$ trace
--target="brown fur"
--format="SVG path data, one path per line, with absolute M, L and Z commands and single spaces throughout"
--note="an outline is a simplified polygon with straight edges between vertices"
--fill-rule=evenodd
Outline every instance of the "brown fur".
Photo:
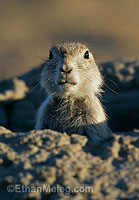
M 66 132 L 69 134 L 75 133 L 88 135 L 95 142 L 108 137 L 111 133 L 110 129 L 108 128 L 106 120 L 106 116 L 103 108 L 98 97 L 102 93 L 102 88 L 103 80 L 98 68 L 92 55 L 88 48 L 83 44 L 79 43 L 65 43 L 54 46 L 50 49 L 52 58 L 44 63 L 44 67 L 42 73 L 41 82 L 42 88 L 43 86 L 48 94 L 48 96 L 39 108 L 36 126 L 36 129 L 42 129 L 46 128 L 51 129 L 62 132 Z M 87 50 L 89 53 L 89 58 L 84 58 L 85 53 Z

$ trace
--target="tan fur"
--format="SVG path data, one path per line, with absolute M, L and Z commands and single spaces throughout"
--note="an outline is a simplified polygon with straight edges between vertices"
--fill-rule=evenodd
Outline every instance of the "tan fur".
M 37 118 L 36 129 L 42 129 L 46 128 L 51 129 L 62 132 L 66 132 L 69 134 L 75 133 L 80 134 L 84 134 L 90 137 L 94 141 L 96 142 L 104 138 L 107 138 L 111 133 L 111 132 L 107 125 L 105 112 L 100 102 L 99 98 L 102 91 L 103 80 L 98 68 L 96 64 L 93 56 L 86 45 L 79 43 L 66 43 L 62 44 L 59 44 L 51 48 L 51 53 L 53 56 L 53 58 L 48 60 L 44 65 L 41 78 L 41 85 L 46 91 L 48 95 L 46 99 L 42 104 L 39 109 Z M 89 58 L 84 58 L 85 51 L 89 51 Z

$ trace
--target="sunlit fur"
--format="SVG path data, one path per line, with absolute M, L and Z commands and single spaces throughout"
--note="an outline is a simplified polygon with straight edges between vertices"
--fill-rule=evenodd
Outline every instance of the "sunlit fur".
M 51 50 L 53 57 L 44 63 L 41 79 L 41 86 L 46 90 L 47 96 L 46 100 L 42 104 L 39 109 L 37 118 L 36 129 L 42 129 L 46 128 L 51 129 L 62 132 L 66 132 L 69 134 L 75 133 L 80 134 L 84 134 L 96 142 L 100 140 L 109 136 L 111 132 L 107 125 L 105 112 L 100 102 L 99 97 L 101 96 L 103 81 L 101 74 L 96 64 L 93 56 L 86 45 L 79 43 L 65 43 L 63 44 L 59 44 L 51 48 Z M 87 50 L 89 51 L 89 58 L 85 60 L 84 55 Z M 58 82 L 67 80 L 67 84 L 61 84 Z M 65 74 L 61 69 L 65 71 L 70 72 Z

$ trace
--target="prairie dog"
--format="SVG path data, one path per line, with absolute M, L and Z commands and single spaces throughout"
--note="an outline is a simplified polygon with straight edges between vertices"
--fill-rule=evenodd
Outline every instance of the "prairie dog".
M 87 46 L 81 43 L 77 43 L 65 43 L 54 46 L 50 49 L 49 55 L 49 59 L 43 64 L 43 68 L 41 76 L 41 86 L 46 90 L 47 96 L 45 100 L 40 107 L 38 111 L 36 126 L 35 128 L 38 130 L 43 129 L 50 129 L 71 134 L 76 133 L 82 135 L 86 135 L 90 138 L 95 142 L 99 141 L 110 136 L 111 132 L 107 125 L 107 121 L 105 112 L 99 99 L 101 95 L 102 90 L 103 80 L 102 76 L 96 64 L 93 56 Z

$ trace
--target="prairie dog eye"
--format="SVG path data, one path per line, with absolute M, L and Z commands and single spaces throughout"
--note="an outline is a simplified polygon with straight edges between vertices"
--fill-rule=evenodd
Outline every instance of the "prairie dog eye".
M 53 54 L 50 50 L 49 54 L 49 58 L 50 60 L 53 59 Z
M 89 51 L 87 51 L 89 50 L 85 51 L 84 55 L 84 59 L 89 59 Z

